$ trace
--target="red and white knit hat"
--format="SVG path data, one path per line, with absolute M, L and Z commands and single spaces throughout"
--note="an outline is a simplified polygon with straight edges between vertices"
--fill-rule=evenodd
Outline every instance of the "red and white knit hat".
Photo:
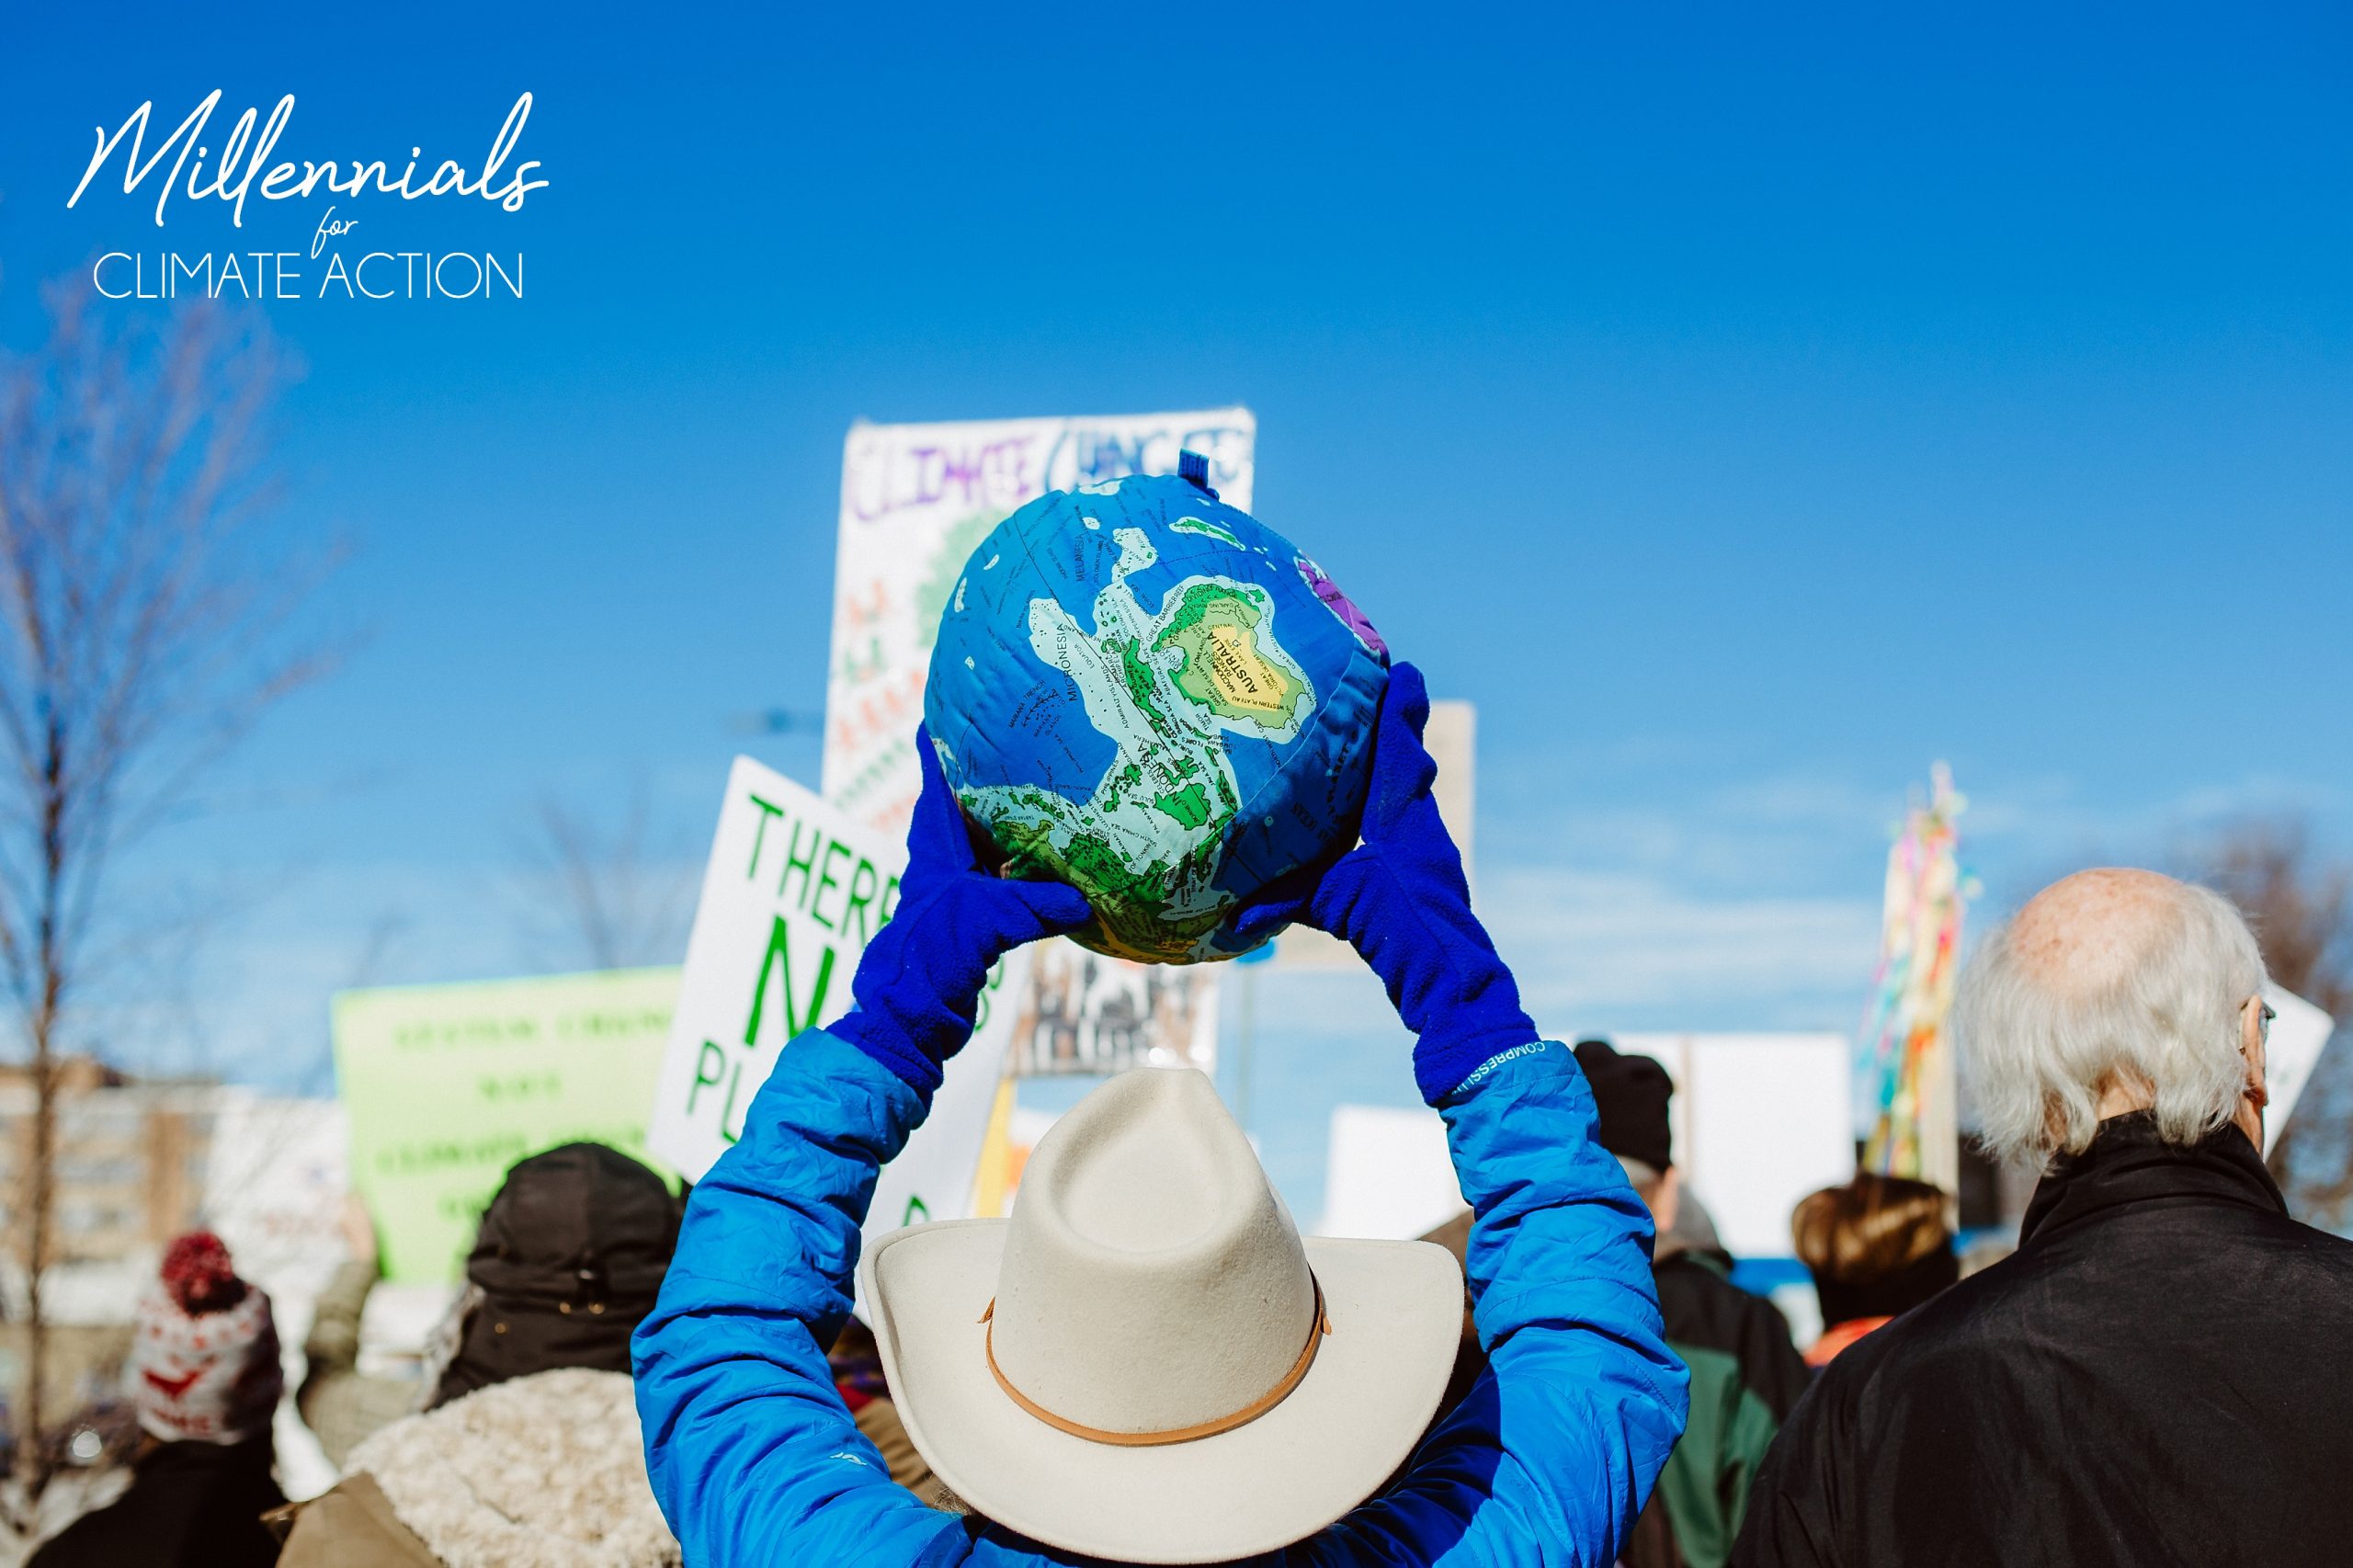
M 278 1344 L 267 1295 L 237 1277 L 222 1242 L 210 1232 L 197 1232 L 176 1238 L 165 1251 L 158 1284 L 142 1300 L 135 1317 L 130 1370 L 141 1426 L 162 1440 L 234 1444 L 267 1432 L 284 1387 Z

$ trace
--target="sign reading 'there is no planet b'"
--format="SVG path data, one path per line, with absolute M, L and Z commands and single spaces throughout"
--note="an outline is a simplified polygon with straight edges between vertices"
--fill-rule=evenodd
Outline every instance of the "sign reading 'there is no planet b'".
M 653 1150 L 691 1181 L 699 1181 L 744 1132 L 751 1102 L 787 1045 L 804 1030 L 831 1023 L 850 1008 L 853 972 L 866 947 L 896 908 L 904 846 L 753 759 L 738 756 L 733 765 L 699 901 L 647 1138 Z M 999 1002 L 1024 994 L 1027 956 L 1017 952 L 991 975 L 973 1039 L 949 1063 L 927 1120 L 881 1176 L 865 1229 L 870 1237 L 908 1222 L 964 1217 L 1011 1031 L 1011 1007 Z

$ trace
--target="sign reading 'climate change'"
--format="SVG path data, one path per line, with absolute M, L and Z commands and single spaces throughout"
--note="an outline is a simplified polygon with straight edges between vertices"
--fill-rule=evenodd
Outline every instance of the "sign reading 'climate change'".
M 972 551 L 1010 512 L 1044 493 L 1142 474 L 1174 474 L 1186 449 L 1208 458 L 1211 483 L 1229 504 L 1246 511 L 1252 503 L 1256 424 L 1251 411 L 1242 406 L 1174 413 L 853 426 L 845 445 L 823 778 L 824 794 L 855 820 L 894 838 L 904 835 L 921 784 L 914 740 L 939 619 Z M 1155 967 L 1100 957 L 1057 939 L 1036 950 L 1037 985 L 1024 981 L 1012 990 L 1017 1071 L 1025 1074 L 1114 1072 L 1145 1060 L 1182 1062 L 1207 1070 L 1213 1062 L 1218 1012 L 1215 966 Z

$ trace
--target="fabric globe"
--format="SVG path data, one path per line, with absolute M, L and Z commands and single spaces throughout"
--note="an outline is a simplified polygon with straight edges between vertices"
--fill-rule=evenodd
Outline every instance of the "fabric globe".
M 1271 881 L 1354 843 L 1367 790 L 1375 716 L 1387 679 L 1388 651 L 1371 624 L 1314 562 L 1255 518 L 1186 478 L 1140 476 L 1042 495 L 1004 518 L 970 556 L 943 615 L 929 669 L 925 718 L 949 784 L 1014 877 L 1067 881 L 1087 895 L 1095 916 L 1074 937 L 1097 952 L 1149 961 L 1188 962 L 1233 958 L 1245 949 L 1231 927 L 1239 906 Z

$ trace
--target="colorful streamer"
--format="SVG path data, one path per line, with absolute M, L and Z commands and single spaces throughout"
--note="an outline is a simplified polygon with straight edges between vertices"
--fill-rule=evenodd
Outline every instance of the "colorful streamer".
M 1958 1177 L 1956 1083 L 1947 1028 L 1967 899 L 1976 892 L 1959 866 L 1957 820 L 1967 802 L 1954 789 L 1946 764 L 1934 765 L 1929 800 L 1913 805 L 1888 857 L 1881 947 L 1859 1059 L 1873 1124 L 1864 1150 L 1864 1167 L 1880 1173 L 1928 1180 L 1952 1192 Z

